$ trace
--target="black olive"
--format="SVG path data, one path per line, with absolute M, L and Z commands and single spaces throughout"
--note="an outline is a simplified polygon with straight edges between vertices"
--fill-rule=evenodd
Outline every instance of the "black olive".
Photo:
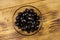
M 37 15 L 35 11 L 33 14 L 35 17 Z
M 18 16 L 17 15 L 16 20 L 19 20 L 21 18 Z
M 34 13 L 34 11 L 35 10 L 31 9 L 30 8 L 29 13 Z
M 16 27 L 17 26 L 20 26 L 20 23 L 19 22 L 15 22 Z
M 32 17 L 28 17 L 28 20 L 34 21 L 34 18 Z
M 24 31 L 26 30 L 26 29 L 25 25 L 24 27 L 21 28 L 23 32 Z
M 40 22 L 38 21 L 32 21 L 32 25 L 39 25 Z
M 25 9 L 24 13 L 28 13 L 29 11 L 29 9 Z
M 21 19 L 21 22 L 25 22 L 27 21 L 23 19 L 22 21 Z
M 34 12 L 34 10 L 32 9 L 29 10 L 32 12 Z
M 38 17 L 37 15 L 36 20 L 39 20 L 39 16 Z
M 31 26 L 31 31 L 34 32 L 34 25 Z
M 29 13 L 28 16 L 31 17 L 32 15 L 33 14 Z
M 31 27 L 29 25 L 26 27 L 26 31 L 29 33 L 30 33 Z
M 33 21 L 27 21 L 28 26 L 29 24 L 32 25 Z
M 39 30 L 37 29 L 40 27 L 36 26 L 34 28 L 35 30 Z
M 34 18 L 35 20 L 39 20 L 40 19 L 39 16 L 35 15 Z
M 22 12 L 19 12 L 18 15 L 21 16 L 22 16 Z

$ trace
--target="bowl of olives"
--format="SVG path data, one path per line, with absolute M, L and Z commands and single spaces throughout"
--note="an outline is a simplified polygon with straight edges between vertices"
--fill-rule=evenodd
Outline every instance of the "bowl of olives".
M 13 16 L 13 24 L 14 28 L 19 34 L 28 36 L 30 35 L 37 34 L 35 33 L 39 32 L 40 28 L 41 30 L 42 24 L 42 15 L 40 11 L 35 7 L 30 5 L 24 5 L 26 6 L 22 6 L 18 8 L 15 12 Z

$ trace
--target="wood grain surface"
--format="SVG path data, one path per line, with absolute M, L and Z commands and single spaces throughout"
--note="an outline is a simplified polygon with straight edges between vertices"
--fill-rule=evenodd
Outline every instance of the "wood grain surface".
M 0 0 L 0 40 L 60 40 L 60 0 Z M 24 5 L 30 5 L 34 6 L 40 10 L 43 16 L 43 26 L 42 24 L 43 29 L 40 30 L 39 33 L 36 34 L 32 36 L 23 36 L 17 33 L 14 28 L 12 24 L 12 17 L 14 13 L 19 7 L 20 7 Z

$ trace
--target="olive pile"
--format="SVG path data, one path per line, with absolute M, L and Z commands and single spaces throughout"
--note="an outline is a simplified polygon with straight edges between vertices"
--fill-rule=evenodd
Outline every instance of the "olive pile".
M 39 19 L 41 18 L 37 15 L 36 11 L 35 13 L 33 9 L 26 9 L 22 12 L 19 12 L 17 17 L 16 18 L 16 22 L 15 23 L 17 27 L 23 31 L 26 31 L 28 33 L 33 32 L 37 30 L 38 30 L 40 22 Z

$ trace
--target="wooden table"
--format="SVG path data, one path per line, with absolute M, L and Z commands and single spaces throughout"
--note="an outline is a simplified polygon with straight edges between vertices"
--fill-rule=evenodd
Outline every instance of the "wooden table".
M 0 0 L 0 40 L 60 40 L 60 0 Z M 39 31 L 40 32 L 32 36 L 23 36 L 17 33 L 14 28 L 12 24 L 12 17 L 15 11 L 16 10 L 20 7 L 24 5 L 30 5 L 34 6 L 40 10 L 43 16 L 43 26 L 42 24 L 43 29 Z

